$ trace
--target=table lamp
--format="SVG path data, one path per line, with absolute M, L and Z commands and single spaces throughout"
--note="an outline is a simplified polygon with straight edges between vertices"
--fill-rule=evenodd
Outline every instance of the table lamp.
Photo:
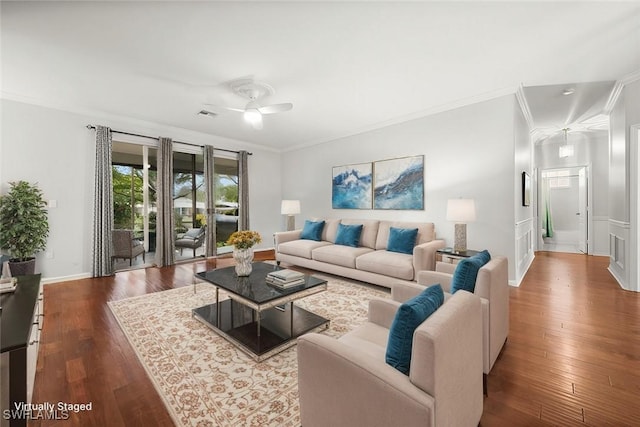
M 299 214 L 300 212 L 300 200 L 282 200 L 281 207 L 281 214 L 287 215 L 287 231 L 291 231 L 295 229 L 295 219 L 294 215 Z
M 466 228 L 466 224 L 470 222 L 474 222 L 476 219 L 475 204 L 473 199 L 448 199 L 446 218 L 449 221 L 455 222 L 455 232 L 454 251 L 459 252 L 463 252 L 467 250 Z

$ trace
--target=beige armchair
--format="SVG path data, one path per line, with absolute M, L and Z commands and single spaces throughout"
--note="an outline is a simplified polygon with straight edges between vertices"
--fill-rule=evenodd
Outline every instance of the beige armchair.
M 474 294 L 480 297 L 482 302 L 483 322 L 483 355 L 484 389 L 486 395 L 487 389 L 487 376 L 491 370 L 507 339 L 509 328 L 509 300 L 508 267 L 507 257 L 502 256 L 494 257 L 478 271 L 475 287 Z M 439 262 L 436 265 L 436 271 L 419 271 L 417 281 L 419 285 L 428 286 L 439 283 L 445 292 L 449 292 L 452 278 L 457 265 Z M 403 301 L 413 297 L 423 290 L 423 286 L 416 286 L 414 290 L 406 287 L 396 289 L 392 288 L 392 294 L 398 301 Z
M 414 331 L 410 371 L 408 377 L 384 362 L 389 329 L 400 303 L 392 300 L 376 299 L 370 301 L 368 319 L 363 325 L 338 339 L 315 333 L 304 335 L 298 339 L 298 377 L 301 423 L 304 427 L 325 426 L 351 426 L 383 427 L 393 426 L 477 426 L 483 411 L 482 376 L 481 304 L 479 298 L 463 290 L 452 296 L 447 296 L 447 301 Z
M 112 231 L 113 249 L 112 260 L 121 259 L 129 259 L 131 267 L 133 259 L 137 258 L 141 254 L 144 262 L 146 261 L 144 247 L 141 242 L 135 239 L 132 230 L 120 229 L 116 229 Z

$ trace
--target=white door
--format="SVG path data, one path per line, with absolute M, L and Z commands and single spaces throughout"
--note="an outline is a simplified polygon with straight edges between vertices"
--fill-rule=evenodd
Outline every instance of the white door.
M 578 249 L 583 253 L 588 253 L 588 207 L 587 176 L 585 167 L 580 167 L 578 174 L 578 211 L 576 214 L 578 217 Z

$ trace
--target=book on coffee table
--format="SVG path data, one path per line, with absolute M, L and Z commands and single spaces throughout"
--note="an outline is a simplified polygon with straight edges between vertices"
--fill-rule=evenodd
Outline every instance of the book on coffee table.
M 304 279 L 304 273 L 292 270 L 287 269 L 283 269 L 268 273 L 267 278 L 272 278 L 282 282 L 290 282 L 295 280 Z
M 296 286 L 305 283 L 305 281 L 304 277 L 297 279 L 287 281 L 279 280 L 279 279 L 267 276 L 265 280 L 267 283 L 275 286 L 281 288 L 287 288 Z

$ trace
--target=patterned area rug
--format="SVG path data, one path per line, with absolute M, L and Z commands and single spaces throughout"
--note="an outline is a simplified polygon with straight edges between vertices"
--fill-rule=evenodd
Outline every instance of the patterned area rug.
M 111 309 L 178 426 L 300 426 L 297 381 L 297 358 L 295 346 L 264 361 L 258 363 L 191 316 L 191 309 L 212 303 L 215 299 L 214 287 L 207 284 L 198 284 L 195 296 L 192 285 L 109 303 Z M 337 338 L 365 321 L 368 309 L 368 301 L 374 297 L 389 297 L 387 292 L 329 277 L 328 290 L 299 300 L 294 303 L 330 319 L 330 327 L 321 333 Z

